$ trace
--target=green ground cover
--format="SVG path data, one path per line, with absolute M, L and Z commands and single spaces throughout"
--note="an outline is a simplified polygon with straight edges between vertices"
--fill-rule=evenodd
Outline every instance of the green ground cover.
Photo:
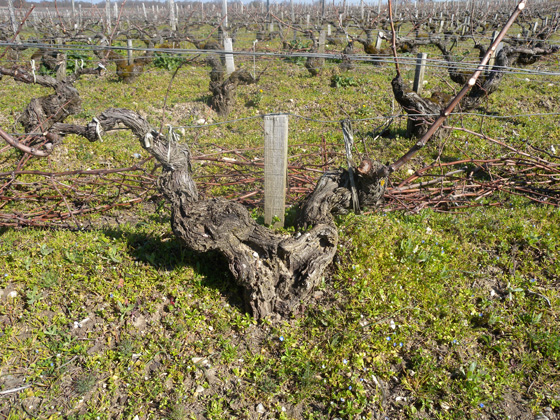
M 217 419 L 240 418 L 313 419 L 404 418 L 451 419 L 530 418 L 541 413 L 552 419 L 560 417 L 560 311 L 560 213 L 557 208 L 532 204 L 520 197 L 494 195 L 482 203 L 501 203 L 502 207 L 486 206 L 446 215 L 426 209 L 417 214 L 377 212 L 337 219 L 341 237 L 338 257 L 311 301 L 290 319 L 257 322 L 242 310 L 240 295 L 224 262 L 214 255 L 197 255 L 183 248 L 170 231 L 167 206 L 137 206 L 105 217 L 91 216 L 95 228 L 77 230 L 0 229 L 0 392 L 23 388 L 0 396 L 0 418 L 96 419 L 121 418 Z M 393 68 L 363 64 L 349 74 L 357 85 L 331 87 L 336 63 L 328 63 L 320 77 L 311 78 L 303 66 L 280 60 L 257 60 L 257 70 L 269 66 L 258 85 L 239 87 L 235 113 L 222 119 L 206 106 L 209 69 L 202 64 L 181 67 L 162 110 L 171 72 L 151 66 L 132 84 L 119 83 L 111 72 L 103 78 L 87 77 L 75 84 L 83 99 L 83 112 L 70 120 L 85 123 L 108 107 L 125 107 L 138 111 L 158 127 L 163 113 L 166 123 L 185 127 L 203 118 L 211 123 L 285 111 L 312 119 L 290 119 L 291 156 L 319 146 L 322 137 L 338 155 L 330 165 L 344 164 L 342 136 L 337 119 L 353 117 L 359 153 L 365 140 L 369 153 L 383 161 L 393 160 L 409 148 L 412 140 L 403 139 L 406 123 L 403 119 L 392 125 L 388 136 L 374 140 L 367 134 L 385 120 L 376 118 L 397 111 L 390 88 Z M 35 159 L 27 169 L 63 170 L 131 165 L 143 151 L 126 131 L 107 134 L 103 142 L 89 143 L 71 136 L 47 159 Z M 560 80 L 552 76 L 511 74 L 479 113 L 506 115 L 557 112 Z M 526 139 L 539 148 L 560 147 L 558 116 L 519 116 L 502 119 L 466 115 L 450 121 L 503 140 L 526 151 Z M 262 121 L 257 119 L 195 129 L 186 127 L 182 141 L 190 142 L 195 155 L 230 148 L 249 148 L 248 156 L 262 155 Z M 501 156 L 508 152 L 484 140 L 457 132 L 426 147 L 402 172 L 431 163 L 439 154 L 448 159 Z M 28 100 L 49 90 L 14 83 L 4 77 L 0 99 L 1 127 L 10 127 Z M 425 92 L 449 89 L 442 68 L 429 68 Z M 8 170 L 18 152 L 3 152 L 2 171 Z M 557 67 L 556 57 L 540 64 L 541 71 Z M 196 163 L 196 177 L 215 170 Z M 231 189 L 216 187 L 210 193 L 220 195 L 231 193 Z M 253 59 L 239 59 L 238 63 L 252 69 Z M 24 203 L 9 203 L 4 209 L 15 209 Z

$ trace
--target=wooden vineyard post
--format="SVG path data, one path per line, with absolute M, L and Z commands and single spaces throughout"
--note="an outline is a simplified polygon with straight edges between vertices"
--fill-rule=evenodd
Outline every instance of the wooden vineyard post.
M 413 86 L 413 90 L 420 95 L 422 94 L 424 76 L 426 64 L 427 57 L 427 53 L 418 53 L 417 58 L 415 72 L 415 76 Z
M 294 24 L 295 22 L 295 16 L 294 9 L 293 0 L 290 0 L 290 5 L 291 23 Z
M 110 33 L 111 29 L 111 15 L 110 4 L 111 6 L 110 0 L 106 0 L 105 8 L 106 20 L 106 28 L 108 33 Z
M 318 53 L 323 54 L 325 53 L 326 39 L 326 32 L 325 30 L 321 30 L 319 36 L 319 42 L 318 49 Z
M 66 77 L 66 59 L 67 57 L 65 53 L 59 56 L 58 61 L 56 67 L 56 79 L 57 81 L 61 81 L 65 79 Z M 56 44 L 59 48 L 63 46 L 63 42 L 62 38 L 58 37 L 55 40 Z
M 360 2 L 360 16 L 362 23 L 364 19 L 364 1 L 362 0 Z
M 133 63 L 133 53 L 132 49 L 133 45 L 132 43 L 132 39 L 127 39 L 127 53 L 128 65 L 132 65 Z
M 223 0 L 222 5 L 222 15 L 223 27 L 226 28 L 228 27 L 228 7 L 227 0 Z
M 17 30 L 18 26 L 15 15 L 15 11 L 14 7 L 13 2 L 12 0 L 8 0 L 8 5 L 10 20 L 10 22 L 14 35 L 16 35 L 16 42 L 19 42 L 19 34 L 17 34 Z
M 493 51 L 488 62 L 488 67 L 487 74 L 489 74 L 491 70 L 494 66 L 496 56 L 500 51 L 503 47 L 502 43 L 500 43 L 494 52 Z M 499 31 L 494 31 L 492 35 L 492 42 L 496 39 L 499 34 Z
M 175 7 L 174 0 L 170 0 L 168 1 L 169 13 L 169 18 L 170 26 L 172 31 L 176 31 L 176 26 Z
M 427 57 L 427 53 L 419 53 L 417 56 L 414 81 L 413 84 L 413 91 L 420 95 L 422 94 L 424 76 Z M 407 136 L 411 137 L 414 130 L 413 121 L 409 118 L 407 121 Z
M 288 116 L 280 114 L 264 115 L 264 132 L 265 136 L 264 147 L 264 167 L 265 177 L 264 181 L 265 207 L 265 214 L 264 219 L 266 224 L 271 225 L 277 228 L 284 227 L 285 197 L 287 170 L 288 128 Z
M 384 34 L 383 31 L 379 31 L 377 37 L 375 46 L 376 50 L 380 50 L 381 49 L 381 45 L 384 38 Z
M 235 67 L 233 54 L 225 54 L 225 59 L 226 73 L 225 77 L 227 77 L 232 73 L 235 71 Z M 232 39 L 233 38 L 226 37 L 228 38 L 224 38 L 224 50 L 228 52 L 233 52 Z

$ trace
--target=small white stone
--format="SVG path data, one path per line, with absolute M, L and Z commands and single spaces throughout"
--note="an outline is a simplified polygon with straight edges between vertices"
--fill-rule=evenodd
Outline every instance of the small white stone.
M 261 404 L 263 403 L 259 403 L 256 407 L 256 411 L 261 414 L 265 413 L 265 410 L 263 405 Z
M 206 123 L 206 120 L 203 118 L 201 118 L 197 120 L 196 123 L 198 125 L 202 125 Z
M 199 364 L 203 366 L 205 366 L 209 365 L 209 361 L 206 359 L 202 357 L 196 357 L 191 359 L 194 364 Z
M 197 386 L 195 393 L 198 393 L 196 394 L 204 392 L 204 386 L 203 388 L 200 384 L 199 386 Z
M 16 298 L 18 294 L 16 291 L 13 291 L 9 293 L 8 296 L 10 298 Z

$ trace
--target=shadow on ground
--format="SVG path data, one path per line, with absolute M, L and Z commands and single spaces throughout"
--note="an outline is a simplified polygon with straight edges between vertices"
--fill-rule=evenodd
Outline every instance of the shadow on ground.
M 192 267 L 198 278 L 201 286 L 218 290 L 227 300 L 230 305 L 236 307 L 246 313 L 246 309 L 242 299 L 243 291 L 236 283 L 225 260 L 219 254 L 212 252 L 201 254 L 188 249 L 173 235 L 156 236 L 145 233 L 130 232 L 116 227 L 102 228 L 102 232 L 108 237 L 127 241 L 129 254 L 138 261 L 149 264 L 158 270 L 163 270 L 173 272 L 176 268 L 187 266 Z

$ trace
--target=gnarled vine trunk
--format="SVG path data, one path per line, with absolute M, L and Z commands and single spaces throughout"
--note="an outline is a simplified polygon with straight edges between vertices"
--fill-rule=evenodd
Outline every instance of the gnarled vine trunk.
M 313 289 L 319 285 L 326 269 L 332 261 L 337 250 L 338 234 L 331 212 L 345 212 L 351 205 L 347 171 L 342 170 L 328 173 L 319 181 L 313 194 L 306 200 L 299 218 L 299 224 L 308 228 L 293 235 L 279 234 L 257 223 L 242 204 L 222 199 L 199 200 L 197 189 L 191 175 L 190 151 L 187 145 L 172 142 L 151 127 L 147 121 L 134 112 L 124 109 L 109 109 L 96 118 L 96 122 L 85 127 L 66 124 L 55 124 L 51 129 L 52 134 L 77 133 L 94 142 L 99 134 L 93 129 L 98 123 L 104 132 L 122 123 L 135 134 L 143 148 L 153 155 L 162 166 L 162 173 L 158 181 L 159 188 L 171 204 L 172 212 L 171 223 L 174 233 L 190 249 L 199 252 L 217 251 L 225 258 L 232 274 L 243 290 L 246 307 L 257 319 L 273 314 L 286 316 L 309 298 Z M 366 160 L 357 170 L 359 174 L 357 184 L 362 205 L 374 204 L 382 197 L 385 187 L 385 178 L 377 176 L 377 170 L 383 165 Z

